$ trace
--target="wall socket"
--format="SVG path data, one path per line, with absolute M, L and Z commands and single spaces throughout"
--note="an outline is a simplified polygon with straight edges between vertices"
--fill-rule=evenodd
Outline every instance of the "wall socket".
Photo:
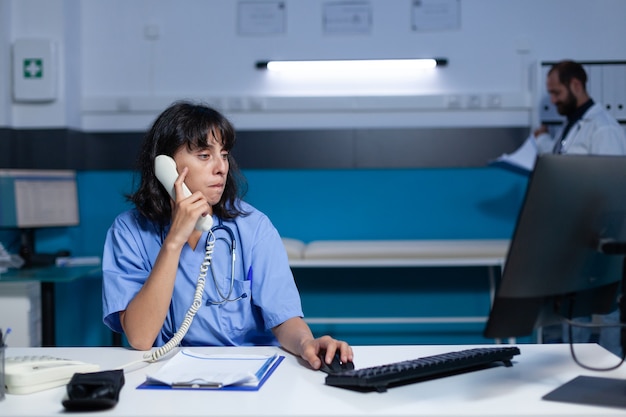
M 455 109 L 461 108 L 461 96 L 459 95 L 449 95 L 446 100 L 447 106 L 448 108 Z
M 470 94 L 467 98 L 467 108 L 473 109 L 477 109 L 482 107 L 482 98 L 480 94 Z
M 499 94 L 489 94 L 487 97 L 487 107 L 490 108 L 498 108 L 502 107 L 502 96 Z

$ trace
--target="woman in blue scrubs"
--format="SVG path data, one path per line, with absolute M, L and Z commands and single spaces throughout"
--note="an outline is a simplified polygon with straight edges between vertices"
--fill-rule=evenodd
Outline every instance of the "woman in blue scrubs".
M 209 107 L 189 102 L 176 102 L 157 118 L 145 137 L 139 155 L 140 185 L 128 198 L 136 207 L 117 216 L 107 234 L 103 255 L 103 311 L 105 324 L 114 331 L 124 333 L 132 347 L 141 350 L 164 345 L 172 339 L 184 346 L 194 345 L 213 346 L 279 345 L 308 362 L 315 369 L 321 368 L 319 353 L 325 351 L 327 364 L 338 351 L 343 362 L 352 361 L 353 353 L 348 343 L 325 336 L 315 338 L 304 320 L 299 295 L 280 236 L 268 217 L 241 199 L 245 189 L 245 181 L 230 153 L 235 143 L 235 129 L 224 116 Z M 177 168 L 174 200 L 156 177 L 154 163 L 158 154 L 173 157 Z M 199 230 L 195 227 L 200 216 L 212 216 L 212 230 Z M 204 276 L 204 289 L 197 290 L 198 276 Z M 185 197 L 184 184 L 192 194 Z M 190 310 L 195 293 L 196 301 Z

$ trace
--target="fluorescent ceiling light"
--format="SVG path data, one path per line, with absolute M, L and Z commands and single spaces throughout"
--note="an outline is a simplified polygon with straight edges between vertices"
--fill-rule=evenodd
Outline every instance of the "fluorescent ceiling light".
M 368 60 L 318 60 L 296 61 L 263 61 L 255 63 L 257 69 L 266 69 L 273 72 L 315 72 L 319 73 L 324 72 L 347 72 L 351 71 L 358 72 L 365 70 L 378 72 L 383 71 L 410 71 L 428 69 L 447 65 L 447 59 L 435 58 L 427 59 L 390 59 Z

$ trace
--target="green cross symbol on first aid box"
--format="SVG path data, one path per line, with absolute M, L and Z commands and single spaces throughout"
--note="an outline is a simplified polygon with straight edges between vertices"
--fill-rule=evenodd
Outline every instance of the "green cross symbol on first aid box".
M 43 77 L 43 60 L 40 58 L 27 58 L 23 60 L 23 74 L 24 78 L 28 79 L 41 78 Z

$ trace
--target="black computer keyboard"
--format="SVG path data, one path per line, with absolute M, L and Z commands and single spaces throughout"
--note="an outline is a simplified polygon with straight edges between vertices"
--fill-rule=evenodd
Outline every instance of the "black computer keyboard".
M 376 390 L 383 393 L 390 386 L 400 385 L 482 369 L 489 367 L 495 362 L 502 361 L 506 367 L 512 366 L 511 359 L 521 353 L 517 347 L 484 347 L 445 353 L 421 358 L 354 370 L 342 371 L 327 375 L 325 381 L 326 385 L 363 390 Z

